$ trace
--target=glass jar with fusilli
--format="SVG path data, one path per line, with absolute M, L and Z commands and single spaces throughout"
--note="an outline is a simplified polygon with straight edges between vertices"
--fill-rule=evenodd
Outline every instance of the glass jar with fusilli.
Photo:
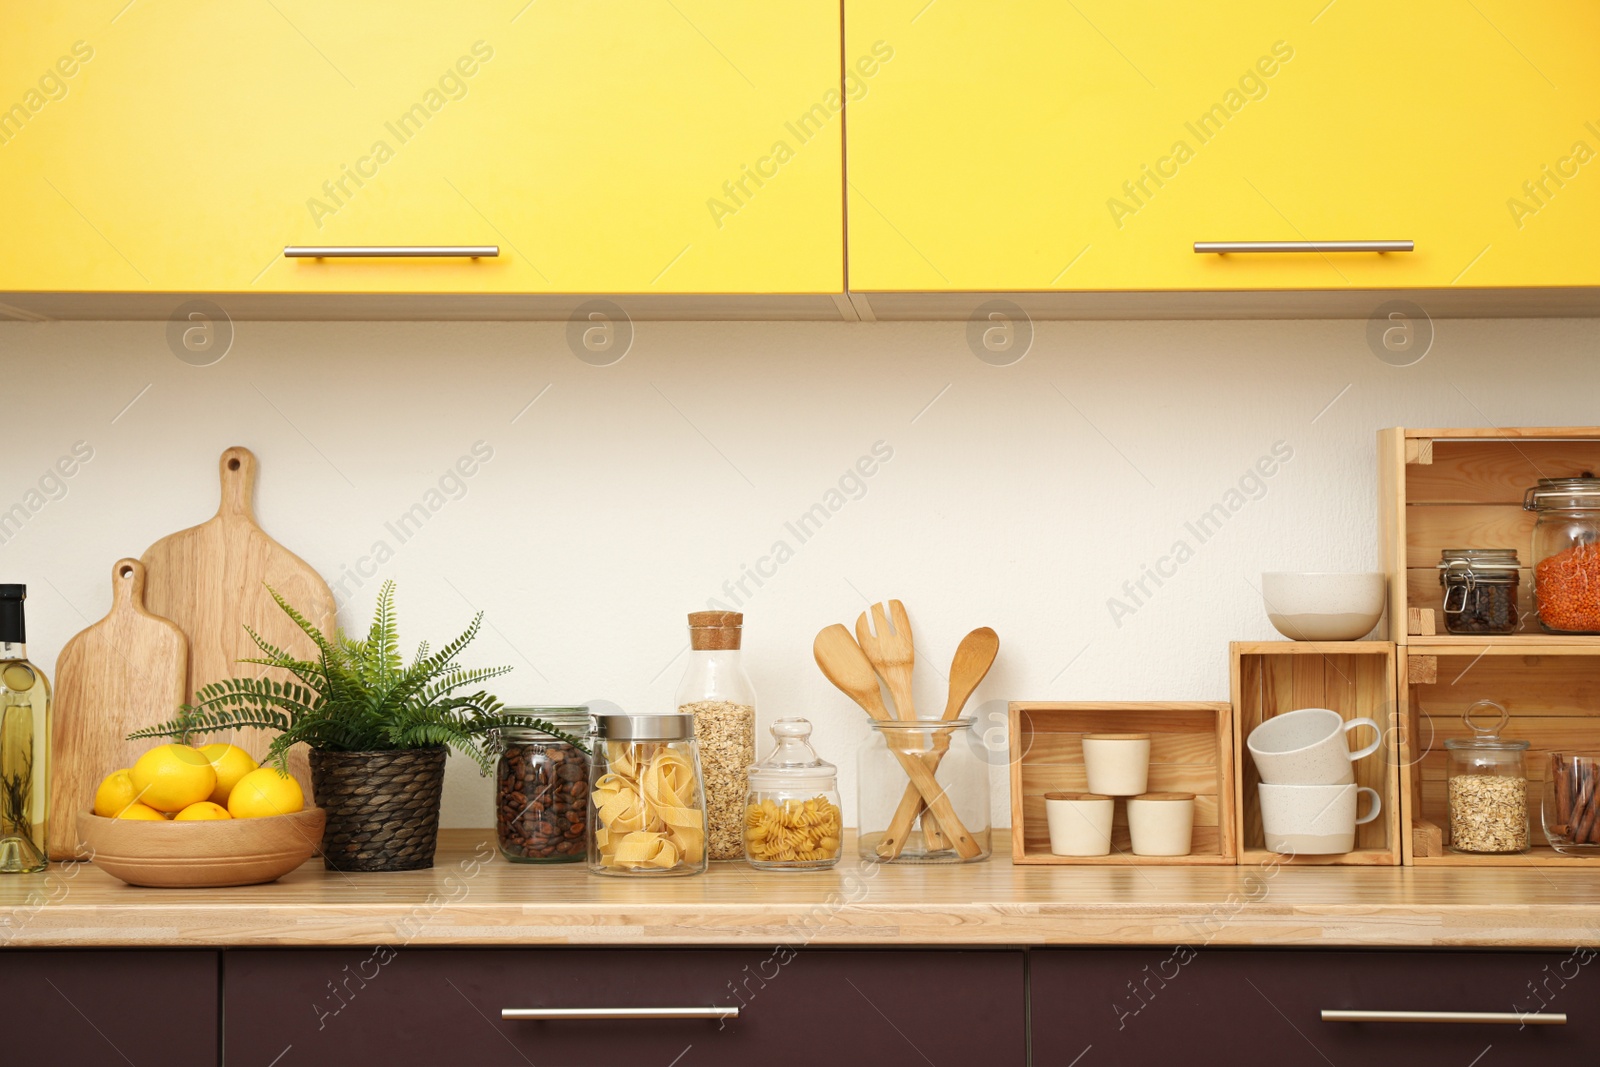
M 784 718 L 770 727 L 776 745 L 767 760 L 749 767 L 750 787 L 744 817 L 744 846 L 746 857 L 753 867 L 764 870 L 813 870 L 830 867 L 837 863 L 842 851 L 842 820 L 837 783 L 837 767 L 818 757 L 809 743 L 812 725 L 803 718 Z

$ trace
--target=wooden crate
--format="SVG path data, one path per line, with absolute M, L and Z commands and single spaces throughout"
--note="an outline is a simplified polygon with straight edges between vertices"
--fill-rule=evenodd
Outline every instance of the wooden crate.
M 1234 828 L 1233 758 L 1230 705 L 1218 702 L 1012 702 L 1009 706 L 1012 842 L 1012 860 L 1019 864 L 1090 864 L 1231 865 L 1237 862 Z M 1134 856 L 1127 829 L 1125 801 L 1117 800 L 1111 855 L 1101 857 L 1065 857 L 1051 854 L 1043 794 L 1060 791 L 1082 792 L 1088 789 L 1080 739 L 1088 732 L 1149 732 L 1152 736 L 1148 790 L 1194 793 L 1197 798 L 1192 853 L 1182 857 Z
M 1399 865 L 1402 861 L 1401 829 L 1403 817 L 1396 734 L 1396 646 L 1386 641 L 1351 642 L 1235 642 L 1231 645 L 1234 749 L 1238 769 L 1236 805 L 1240 862 L 1260 864 L 1270 859 L 1301 865 Z M 1346 718 L 1370 717 L 1379 723 L 1384 739 L 1378 750 L 1354 764 L 1356 783 L 1375 789 L 1383 800 L 1383 812 L 1376 821 L 1357 827 L 1356 850 L 1341 855 L 1282 857 L 1266 849 L 1257 788 L 1261 780 L 1245 746 L 1250 731 L 1274 715 L 1304 708 L 1328 708 Z M 1363 744 L 1369 733 L 1360 730 L 1354 740 Z
M 1441 550 L 1452 548 L 1515 548 L 1524 566 L 1519 589 L 1524 626 L 1520 634 L 1494 638 L 1494 643 L 1535 646 L 1548 641 L 1590 643 L 1600 650 L 1600 637 L 1559 637 L 1542 633 L 1532 613 L 1531 536 L 1535 515 L 1521 510 L 1525 491 L 1542 479 L 1600 472 L 1600 427 L 1553 427 L 1496 429 L 1384 429 L 1378 433 L 1380 511 L 1384 566 L 1389 578 L 1389 623 L 1391 639 L 1398 643 L 1482 645 L 1484 635 L 1447 635 L 1442 618 L 1442 593 L 1436 568 Z
M 1591 644 L 1560 644 L 1551 639 L 1541 648 L 1478 641 L 1478 645 L 1432 644 L 1406 646 L 1407 674 L 1401 688 L 1404 730 L 1400 732 L 1402 781 L 1407 813 L 1406 863 L 1421 866 L 1579 866 L 1600 864 L 1600 859 L 1564 856 L 1549 848 L 1541 826 L 1540 803 L 1549 751 L 1573 751 L 1600 755 L 1600 651 Z M 1524 758 L 1529 779 L 1528 804 L 1533 851 L 1514 856 L 1467 855 L 1448 852 L 1447 755 L 1443 741 L 1473 734 L 1461 718 L 1468 706 L 1483 698 L 1501 703 L 1512 715 L 1501 736 L 1531 742 Z

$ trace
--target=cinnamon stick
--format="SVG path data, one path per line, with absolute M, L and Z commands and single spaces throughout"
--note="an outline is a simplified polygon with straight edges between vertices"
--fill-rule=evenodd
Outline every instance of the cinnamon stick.
M 1571 792 L 1571 784 L 1563 757 L 1558 754 L 1552 754 L 1550 772 L 1553 776 L 1553 783 L 1558 831 L 1564 834 L 1570 822 L 1572 797 Z

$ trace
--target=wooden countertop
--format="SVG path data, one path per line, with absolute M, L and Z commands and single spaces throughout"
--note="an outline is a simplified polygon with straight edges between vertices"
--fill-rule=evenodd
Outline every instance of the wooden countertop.
M 0 946 L 565 945 L 1063 945 L 1570 946 L 1600 937 L 1600 878 L 1592 868 L 1152 867 L 1017 867 L 1003 850 L 984 863 L 957 867 L 888 867 L 857 862 L 849 841 L 846 860 L 832 871 L 800 874 L 759 873 L 741 864 L 715 864 L 705 876 L 659 880 L 594 877 L 580 865 L 533 867 L 506 863 L 494 852 L 492 832 L 445 830 L 433 870 L 356 876 L 325 871 L 316 860 L 274 884 L 218 890 L 158 890 L 129 887 L 87 864 L 57 865 L 37 875 L 0 876 Z

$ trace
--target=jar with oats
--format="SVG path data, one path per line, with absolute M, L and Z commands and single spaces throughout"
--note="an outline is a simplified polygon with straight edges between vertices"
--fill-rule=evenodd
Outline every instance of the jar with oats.
M 1484 700 L 1470 706 L 1462 717 L 1475 736 L 1468 738 L 1447 738 L 1444 743 L 1448 758 L 1447 785 L 1451 851 L 1472 854 L 1518 854 L 1529 850 L 1528 785 L 1524 756 L 1530 742 L 1499 737 L 1499 732 L 1509 721 L 1509 712 L 1496 702 Z
M 708 828 L 708 859 L 735 860 L 743 858 L 744 809 L 748 784 L 748 769 L 755 759 L 755 694 L 741 658 L 742 613 L 725 611 L 704 611 L 689 614 L 690 647 L 688 667 L 676 693 L 679 713 L 693 715 L 703 769 Z

